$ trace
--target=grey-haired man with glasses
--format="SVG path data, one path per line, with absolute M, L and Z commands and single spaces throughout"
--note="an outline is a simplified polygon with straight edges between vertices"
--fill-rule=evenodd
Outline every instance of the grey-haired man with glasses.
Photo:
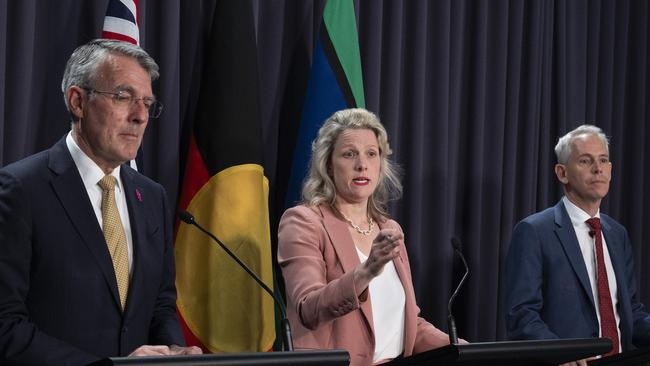
M 76 49 L 67 63 L 62 84 L 65 104 L 71 116 L 71 131 L 51 148 L 0 169 L 0 365 L 84 365 L 110 356 L 172 355 L 201 353 L 197 347 L 185 347 L 175 308 L 176 293 L 170 210 L 164 188 L 124 164 L 135 157 L 149 119 L 159 117 L 163 106 L 153 95 L 151 83 L 158 77 L 158 67 L 154 60 L 138 46 L 119 41 L 95 40 Z

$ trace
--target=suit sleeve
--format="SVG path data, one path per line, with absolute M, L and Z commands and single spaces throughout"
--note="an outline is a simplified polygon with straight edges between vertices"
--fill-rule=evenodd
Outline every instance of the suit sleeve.
M 32 257 L 31 236 L 31 218 L 29 200 L 18 179 L 4 171 L 0 171 L 0 365 L 81 365 L 96 361 L 97 357 L 81 350 L 63 341 L 43 333 L 30 320 L 30 315 L 25 302 L 29 292 L 30 278 L 30 265 Z
M 413 354 L 419 353 L 444 346 L 449 344 L 450 342 L 448 334 L 440 330 L 419 315 L 420 310 L 418 306 L 417 311 L 418 311 L 417 324 L 417 332 L 413 350 Z
M 289 210 L 284 214 L 279 225 L 278 260 L 281 267 L 285 283 L 285 292 L 288 299 L 289 306 L 294 306 L 303 326 L 309 329 L 314 330 L 324 323 L 346 314 L 360 307 L 359 297 L 354 286 L 353 272 L 348 272 L 337 278 L 328 280 L 328 269 L 321 249 L 323 245 L 319 230 L 324 230 L 318 216 L 309 209 L 304 207 L 298 207 Z
M 634 255 L 629 237 L 626 230 L 624 230 L 624 252 L 627 288 L 630 296 L 630 302 L 632 313 L 633 328 L 632 337 L 632 343 L 638 347 L 646 346 L 650 345 L 650 314 L 646 311 L 645 306 L 641 303 L 639 299 L 634 260 Z
M 170 345 L 174 344 L 184 346 L 185 344 L 179 320 L 176 311 L 176 296 L 177 296 L 175 284 L 175 263 L 172 239 L 172 226 L 171 213 L 168 206 L 167 196 L 165 190 L 160 185 L 162 208 L 161 213 L 164 226 L 164 243 L 160 243 L 164 248 L 163 261 L 161 265 L 163 268 L 163 274 L 150 328 L 149 336 L 151 344 L 164 345 Z
M 523 221 L 515 226 L 506 260 L 505 277 L 506 326 L 507 338 L 516 340 L 537 339 L 551 339 L 559 337 L 551 331 L 541 317 L 540 313 L 544 302 L 542 291 L 544 277 L 542 243 L 534 226 L 527 222 Z

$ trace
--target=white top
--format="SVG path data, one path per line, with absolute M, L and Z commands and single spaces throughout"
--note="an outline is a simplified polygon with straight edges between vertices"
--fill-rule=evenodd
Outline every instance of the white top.
M 81 177 L 100 227 L 104 224 L 101 211 L 102 189 L 97 183 L 106 175 L 102 169 L 82 151 L 69 132 L 66 138 L 66 143 L 69 151 Z M 128 246 L 129 274 L 132 275 L 133 257 L 133 243 L 128 209 L 123 186 L 120 176 L 120 165 L 110 173 L 118 180 L 115 189 L 115 194 L 116 202 L 126 237 Z
M 579 243 L 580 248 L 589 277 L 594 300 L 596 313 L 600 324 L 599 300 L 598 296 L 597 273 L 595 241 L 588 233 L 593 229 L 585 222 L 592 217 L 583 210 L 571 202 L 567 197 L 563 197 L 563 202 L 570 218 Z M 620 317 L 617 308 L 618 299 L 616 277 L 612 264 L 605 238 L 601 231 L 604 258 L 610 293 L 616 321 L 619 340 L 621 339 L 620 328 Z M 599 210 L 594 217 L 600 218 Z M 602 336 L 602 331 L 600 330 L 598 335 Z M 619 341 L 619 352 L 621 351 Z
M 403 353 L 404 345 L 405 305 L 405 295 L 403 287 L 392 260 L 385 265 L 383 270 L 380 275 L 371 280 L 369 286 L 369 293 L 371 300 L 375 342 L 375 349 L 373 359 L 373 363 L 384 360 L 394 359 Z M 368 258 L 355 246 L 360 260 L 363 264 Z

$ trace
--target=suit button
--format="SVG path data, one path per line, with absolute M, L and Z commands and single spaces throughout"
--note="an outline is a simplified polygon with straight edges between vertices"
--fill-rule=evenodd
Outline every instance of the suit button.
M 126 326 L 122 328 L 121 331 L 123 333 L 127 333 L 128 331 L 128 326 L 127 328 Z

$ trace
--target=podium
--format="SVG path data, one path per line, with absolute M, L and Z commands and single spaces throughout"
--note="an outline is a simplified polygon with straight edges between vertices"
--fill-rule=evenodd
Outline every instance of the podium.
M 487 366 L 527 365 L 554 366 L 567 362 L 607 353 L 612 347 L 611 341 L 606 338 L 582 338 L 580 339 L 564 339 L 521 341 L 491 342 L 450 345 L 404 358 L 391 361 L 386 366 L 454 365 L 472 366 L 476 365 Z
M 588 366 L 643 366 L 650 365 L 650 347 L 644 347 L 610 356 L 588 361 Z
M 348 366 L 350 361 L 349 353 L 344 350 L 300 350 L 292 352 L 274 352 L 240 353 L 211 354 L 184 356 L 156 356 L 134 357 L 113 357 L 93 363 L 88 366 L 110 366 L 114 365 L 129 366 L 212 366 L 230 365 L 245 366 L 249 365 L 272 366 L 300 366 Z

